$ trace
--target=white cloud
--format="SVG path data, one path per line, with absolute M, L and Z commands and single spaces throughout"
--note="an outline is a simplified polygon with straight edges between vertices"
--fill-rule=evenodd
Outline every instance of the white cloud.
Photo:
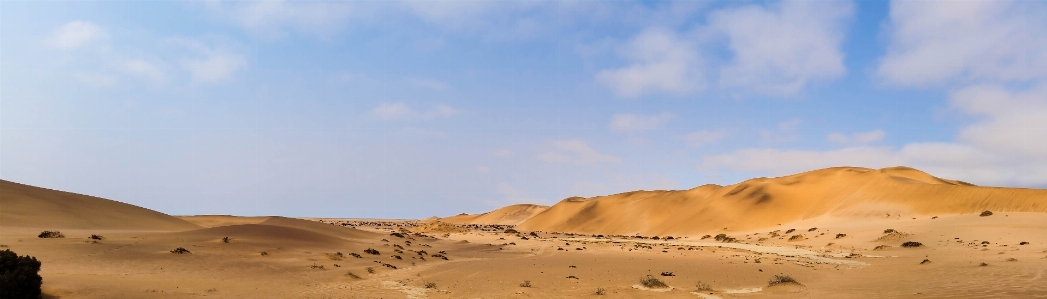
M 666 112 L 661 114 L 651 115 L 627 114 L 617 114 L 612 116 L 610 127 L 614 132 L 632 133 L 637 133 L 656 129 L 661 127 L 666 122 L 674 117 L 674 115 L 670 113 Z
M 184 58 L 180 61 L 183 68 L 189 72 L 191 81 L 195 83 L 216 84 L 226 83 L 232 80 L 235 74 L 241 70 L 247 68 L 248 64 L 246 58 L 242 55 L 231 50 L 215 46 L 210 46 L 202 42 L 196 40 L 181 38 L 170 38 L 169 42 L 186 48 L 195 54 L 193 58 Z
M 346 2 L 323 2 L 271 0 L 267 1 L 254 1 L 219 3 L 209 6 L 212 10 L 223 14 L 239 26 L 255 33 L 275 37 L 281 37 L 287 34 L 287 30 L 291 29 L 312 34 L 327 35 L 343 30 L 354 16 L 364 17 L 370 14 L 366 11 L 359 11 L 367 6 Z
M 685 94 L 704 89 L 706 82 L 701 71 L 702 62 L 698 53 L 696 46 L 693 42 L 670 31 L 661 29 L 649 29 L 642 32 L 620 51 L 632 64 L 623 68 L 602 71 L 597 74 L 597 80 L 611 88 L 620 97 L 632 98 L 651 93 L 664 92 L 675 94 Z
M 853 3 L 842 1 L 830 2 L 784 1 L 776 4 L 760 5 L 751 5 L 712 12 L 709 17 L 709 30 L 726 35 L 728 46 L 733 53 L 733 60 L 721 70 L 719 81 L 723 87 L 736 87 L 776 95 L 786 95 L 798 92 L 811 81 L 837 78 L 845 74 L 846 70 L 843 62 L 842 43 L 844 39 L 846 24 L 853 14 Z
M 446 90 L 450 87 L 445 83 L 437 80 L 422 78 L 409 77 L 407 80 L 412 86 L 418 87 L 436 90 Z
M 397 119 L 418 120 L 430 120 L 440 118 L 445 118 L 450 117 L 458 113 L 458 110 L 446 105 L 437 105 L 430 110 L 422 111 L 418 111 L 405 103 L 384 103 L 369 111 L 371 115 L 380 119 L 389 120 Z
M 829 142 L 848 145 L 863 145 L 883 140 L 887 134 L 882 130 L 878 129 L 872 131 L 855 133 L 848 135 L 841 133 L 831 133 L 826 138 Z
M 144 60 L 131 59 L 125 62 L 123 66 L 123 71 L 131 75 L 145 78 L 156 83 L 164 82 L 166 77 L 163 71 L 159 67 L 154 64 Z
M 881 147 L 858 146 L 826 151 L 806 150 L 745 149 L 726 154 L 703 157 L 700 169 L 707 170 L 724 168 L 736 171 L 757 172 L 776 176 L 832 166 L 859 166 L 877 168 L 901 165 L 912 166 L 938 176 L 968 181 L 979 184 L 1028 186 L 1047 186 L 1047 134 L 1047 86 L 1040 86 L 1020 91 L 1010 91 L 1000 86 L 986 85 L 962 89 L 951 94 L 950 99 L 953 108 L 981 119 L 962 128 L 955 141 L 944 143 L 910 143 L 898 148 L 885 146 Z
M 718 142 L 722 139 L 727 136 L 727 132 L 720 130 L 713 131 L 707 130 L 702 130 L 694 132 L 688 134 L 683 137 L 686 143 L 693 147 L 702 147 L 706 145 L 713 144 Z
M 1047 3 L 1039 1 L 891 1 L 887 52 L 876 72 L 889 83 L 898 85 L 921 86 L 952 82 L 1031 80 L 1047 78 L 1047 21 Z
M 538 160 L 548 162 L 562 163 L 571 162 L 581 164 L 612 163 L 620 162 L 622 158 L 606 154 L 601 153 L 590 146 L 587 142 L 580 140 L 564 140 L 554 142 L 553 147 L 557 150 L 546 152 L 538 156 Z
M 90 22 L 82 21 L 73 21 L 62 26 L 55 30 L 48 39 L 48 43 L 53 47 L 65 50 L 69 50 L 77 48 L 99 39 L 105 38 L 107 35 L 104 29 Z
M 773 143 L 779 143 L 794 142 L 800 139 L 800 137 L 796 132 L 796 130 L 803 121 L 799 119 L 793 119 L 779 123 L 775 130 L 762 130 L 760 133 L 761 138 L 764 142 Z

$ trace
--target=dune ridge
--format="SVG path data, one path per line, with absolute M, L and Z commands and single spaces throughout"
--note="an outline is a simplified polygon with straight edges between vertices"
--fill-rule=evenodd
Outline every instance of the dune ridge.
M 837 217 L 898 217 L 923 215 L 976 213 L 986 210 L 1005 212 L 1047 212 L 1047 190 L 974 186 L 965 182 L 939 178 L 909 167 L 894 167 L 879 169 L 852 167 L 835 167 L 775 178 L 754 178 L 730 186 L 706 185 L 687 190 L 671 191 L 636 191 L 590 198 L 570 197 L 517 225 L 518 229 L 585 233 L 663 235 L 694 235 L 717 231 L 734 231 L 771 227 L 783 223 L 824 216 Z
M 517 204 L 500 208 L 486 213 L 471 215 L 459 215 L 440 219 L 440 221 L 455 224 L 470 224 L 493 225 L 517 225 L 546 210 L 550 207 L 546 206 L 531 204 Z
M 54 229 L 99 229 L 177 231 L 198 229 L 202 227 L 176 217 L 152 210 L 125 203 L 102 198 L 43 188 L 2 180 L 0 182 L 0 225 L 10 228 L 17 227 L 34 227 Z

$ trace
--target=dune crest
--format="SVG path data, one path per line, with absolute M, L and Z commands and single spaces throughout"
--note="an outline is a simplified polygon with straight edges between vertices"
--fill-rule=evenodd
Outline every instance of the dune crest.
M 570 197 L 517 225 L 519 229 L 586 233 L 663 235 L 691 235 L 720 230 L 740 230 L 770 227 L 783 223 L 823 216 L 846 217 L 891 217 L 924 215 L 977 213 L 986 210 L 1009 212 L 1047 212 L 1047 190 L 973 186 L 965 182 L 939 178 L 909 167 L 894 167 L 879 169 L 852 167 L 835 167 L 775 178 L 754 178 L 730 186 L 705 185 L 688 190 L 672 191 L 636 191 L 590 198 Z
M 550 207 L 548 206 L 530 204 L 518 204 L 504 207 L 482 214 L 471 215 L 465 214 L 440 219 L 440 221 L 456 224 L 470 224 L 493 225 L 517 225 L 546 210 Z
M 108 199 L 48 189 L 1 180 L 0 181 L 0 224 L 4 227 L 27 227 L 57 229 L 99 229 L 177 231 L 197 229 L 201 227 L 182 219 L 152 210 Z

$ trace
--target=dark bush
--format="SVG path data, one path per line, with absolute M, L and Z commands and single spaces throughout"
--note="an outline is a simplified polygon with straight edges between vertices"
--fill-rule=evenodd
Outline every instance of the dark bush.
M 263 256 L 268 256 L 268 253 L 266 252 L 261 252 L 260 255 Z
M 539 237 L 539 235 L 535 232 L 530 232 L 529 235 L 533 237 Z
M 815 227 L 813 228 L 811 228 L 807 231 L 812 232 L 818 229 Z
M 842 238 L 847 236 L 846 234 L 840 233 L 836 235 L 836 239 Z
M 424 285 L 426 289 L 435 289 L 436 287 L 436 286 L 435 282 L 426 282 Z
M 99 235 L 93 234 L 89 237 L 89 239 L 98 240 L 104 240 L 104 237 Z
M 222 240 L 223 243 L 230 243 L 230 238 L 228 237 L 223 237 Z
M 795 231 L 795 229 L 789 229 L 784 233 L 788 234 L 791 233 Z
M 6 249 L 0 252 L 0 298 L 10 298 L 14 299 L 27 298 L 39 298 L 41 294 L 42 277 L 38 273 L 42 264 L 35 257 L 27 256 L 19 256 L 12 251 Z
M 603 288 L 597 288 L 594 294 L 597 295 L 604 295 L 606 294 L 606 290 Z
M 668 288 L 669 286 L 655 277 L 649 275 L 640 279 L 640 284 L 643 286 L 649 288 Z
M 910 248 L 923 246 L 923 244 L 919 242 L 912 241 L 908 241 L 904 243 L 900 246 Z
M 661 272 L 660 275 L 663 276 L 675 276 L 673 272 L 667 271 L 663 272 Z
M 705 235 L 701 237 L 702 240 L 712 237 L 711 235 Z
M 61 233 L 58 231 L 42 231 L 38 236 L 38 238 L 64 238 L 65 236 Z
M 182 247 L 179 247 L 169 252 L 177 254 L 182 254 L 191 253 L 190 251 Z
M 920 264 L 927 264 L 932 262 L 928 259 L 924 259 Z
M 896 232 L 896 230 L 892 229 L 887 229 L 883 231 L 884 234 L 888 234 Z
M 711 291 L 713 290 L 710 285 L 705 283 L 701 281 L 698 281 L 696 284 L 696 291 L 701 292 L 706 292 Z
M 1023 241 L 1018 244 L 1020 245 L 1027 245 L 1031 243 Z
M 516 234 L 520 233 L 516 230 L 511 228 L 503 231 L 503 233 L 510 234 Z
M 769 288 L 771 286 L 787 284 L 792 284 L 799 285 L 803 285 L 791 277 L 786 275 L 776 275 L 770 280 L 769 280 L 768 284 Z
M 372 248 L 367 248 L 369 249 L 364 250 L 364 252 L 373 255 L 380 255 L 380 252 Z
M 984 217 L 993 215 L 994 214 L 990 211 L 986 210 L 986 211 L 981 212 L 979 216 Z
M 357 258 L 362 258 L 362 256 L 357 253 L 350 253 L 349 255 L 354 257 Z
M 530 288 L 532 286 L 530 281 L 528 280 L 526 280 L 519 284 L 520 287 L 525 287 Z
M 406 237 L 402 234 L 398 232 L 394 232 L 389 235 L 392 236 L 400 238 L 404 238 Z

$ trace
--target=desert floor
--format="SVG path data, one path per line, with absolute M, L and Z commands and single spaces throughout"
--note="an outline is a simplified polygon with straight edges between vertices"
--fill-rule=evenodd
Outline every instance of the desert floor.
M 997 213 L 993 216 L 963 215 L 848 219 L 816 218 L 756 231 L 723 232 L 738 241 L 729 244 L 698 236 L 676 236 L 671 240 L 619 236 L 606 238 L 545 232 L 506 233 L 445 226 L 419 226 L 420 221 L 394 221 L 339 219 L 307 220 L 273 217 L 192 216 L 181 217 L 205 228 L 178 232 L 99 230 L 63 230 L 65 238 L 37 239 L 42 228 L 0 228 L 0 244 L 20 254 L 35 256 L 43 262 L 44 291 L 53 298 L 515 298 L 650 298 L 1047 298 L 1047 213 Z M 648 274 L 671 286 L 667 289 L 646 289 L 637 284 Z M 768 287 L 768 281 L 776 274 L 788 275 L 803 285 L 787 284 Z M 904 248 L 899 245 L 909 240 L 923 243 L 919 248 Z M 710 291 L 695 292 L 698 281 L 712 286 Z M 170 253 L 176 247 L 188 248 L 190 254 Z M 99 242 L 87 238 L 94 233 L 105 237 Z M 367 247 L 380 251 L 378 256 L 363 252 Z M 894 229 L 905 234 L 884 234 L 885 229 Z M 389 235 L 393 232 L 404 232 L 405 238 Z M 793 236 L 803 234 L 802 240 L 788 241 Z M 594 294 L 602 288 L 606 295 Z

